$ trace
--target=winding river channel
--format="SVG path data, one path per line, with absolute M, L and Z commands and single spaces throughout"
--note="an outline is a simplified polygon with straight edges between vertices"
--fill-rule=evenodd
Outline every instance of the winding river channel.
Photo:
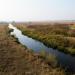
M 56 56 L 58 60 L 62 67 L 65 67 L 66 70 L 70 72 L 74 72 L 75 74 L 75 56 L 72 56 L 68 54 L 66 54 L 55 49 L 51 48 L 50 48 L 46 46 L 41 42 L 31 38 L 27 36 L 22 34 L 21 30 L 18 29 L 11 24 L 10 23 L 8 27 L 11 29 L 13 29 L 13 32 L 11 32 L 11 35 L 14 35 L 17 39 L 18 37 L 19 42 L 23 45 L 24 45 L 28 48 L 34 50 L 34 52 L 38 52 L 39 54 L 40 50 L 44 50 L 49 53 Z

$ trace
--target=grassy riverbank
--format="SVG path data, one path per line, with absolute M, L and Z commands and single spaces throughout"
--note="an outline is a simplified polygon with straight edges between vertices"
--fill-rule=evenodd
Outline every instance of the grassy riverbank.
M 74 55 L 75 55 L 75 31 L 71 25 L 67 24 L 61 24 L 47 25 L 29 25 L 27 26 L 23 25 L 19 24 L 21 25 L 17 25 L 18 28 L 22 30 L 23 34 L 24 34 L 38 40 L 42 42 L 46 45 L 53 48 L 60 50 L 60 51 Z
M 9 35 L 9 30 L 6 24 L 4 27 L 4 25 L 0 25 L 0 75 L 65 75 L 65 74 L 64 70 L 58 67 L 56 67 L 52 66 L 55 61 L 55 57 L 54 57 L 50 55 L 45 57 L 45 53 L 43 52 L 40 53 L 40 55 L 36 54 L 35 54 L 20 44 L 15 41 L 17 40 Z M 53 57 L 52 59 L 50 58 Z

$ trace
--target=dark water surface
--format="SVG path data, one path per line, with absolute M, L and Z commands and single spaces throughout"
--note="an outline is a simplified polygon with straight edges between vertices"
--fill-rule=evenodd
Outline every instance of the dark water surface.
M 68 54 L 66 54 L 55 49 L 51 48 L 49 48 L 43 44 L 43 43 L 31 38 L 27 36 L 23 35 L 21 31 L 12 25 L 10 23 L 9 26 L 10 29 L 15 29 L 13 30 L 15 31 L 11 32 L 11 35 L 15 35 L 16 39 L 17 37 L 19 41 L 22 45 L 28 46 L 26 47 L 33 50 L 36 52 L 40 52 L 40 50 L 44 50 L 49 53 L 56 56 L 58 60 L 61 65 L 62 66 L 66 68 L 64 69 L 67 69 L 70 73 L 70 71 L 74 73 L 75 73 L 75 56 L 72 56 Z

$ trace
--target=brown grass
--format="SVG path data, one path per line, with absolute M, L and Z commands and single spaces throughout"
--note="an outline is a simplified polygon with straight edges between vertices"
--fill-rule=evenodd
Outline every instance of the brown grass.
M 53 68 L 49 66 L 48 65 L 44 60 L 38 57 L 38 55 L 32 53 L 26 48 L 14 41 L 16 41 L 16 39 L 15 39 L 8 34 L 8 27 L 6 26 L 0 25 L 0 75 L 65 75 L 64 71 L 62 69 L 58 68 Z
M 73 31 L 70 27 L 72 26 L 68 24 L 67 25 L 65 24 L 58 24 L 50 25 L 52 24 L 44 25 L 26 25 L 22 24 L 24 25 L 18 24 L 17 27 L 22 30 L 23 34 L 27 35 L 28 36 L 38 40 L 42 42 L 46 45 L 53 48 L 57 49 L 65 53 L 72 54 L 70 55 L 75 55 L 75 31 L 73 28 Z

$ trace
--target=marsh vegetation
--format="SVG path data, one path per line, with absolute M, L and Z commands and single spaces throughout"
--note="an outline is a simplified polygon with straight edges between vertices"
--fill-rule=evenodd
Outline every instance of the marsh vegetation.
M 55 49 L 57 49 L 63 52 L 68 53 L 72 55 L 74 55 L 75 53 L 75 30 L 73 29 L 73 25 L 67 24 L 58 24 L 60 23 L 52 25 L 51 24 L 45 25 L 29 25 L 27 26 L 19 24 L 21 25 L 17 25 L 18 28 L 22 30 L 23 34 L 24 34 L 38 40 L 42 42 L 46 45 Z
M 53 67 L 53 63 L 51 62 L 56 62 L 54 61 L 56 60 L 54 56 L 53 59 L 50 57 L 53 57 L 49 55 L 49 56 L 44 59 L 45 56 L 44 56 L 42 52 L 41 55 L 36 54 L 32 52 L 23 46 L 19 43 L 16 42 L 16 39 L 9 34 L 9 30 L 7 24 L 6 26 L 0 25 L 0 75 L 51 75 L 49 74 L 56 75 L 65 75 L 65 72 L 62 68 L 58 67 L 54 66 L 56 67 Z

